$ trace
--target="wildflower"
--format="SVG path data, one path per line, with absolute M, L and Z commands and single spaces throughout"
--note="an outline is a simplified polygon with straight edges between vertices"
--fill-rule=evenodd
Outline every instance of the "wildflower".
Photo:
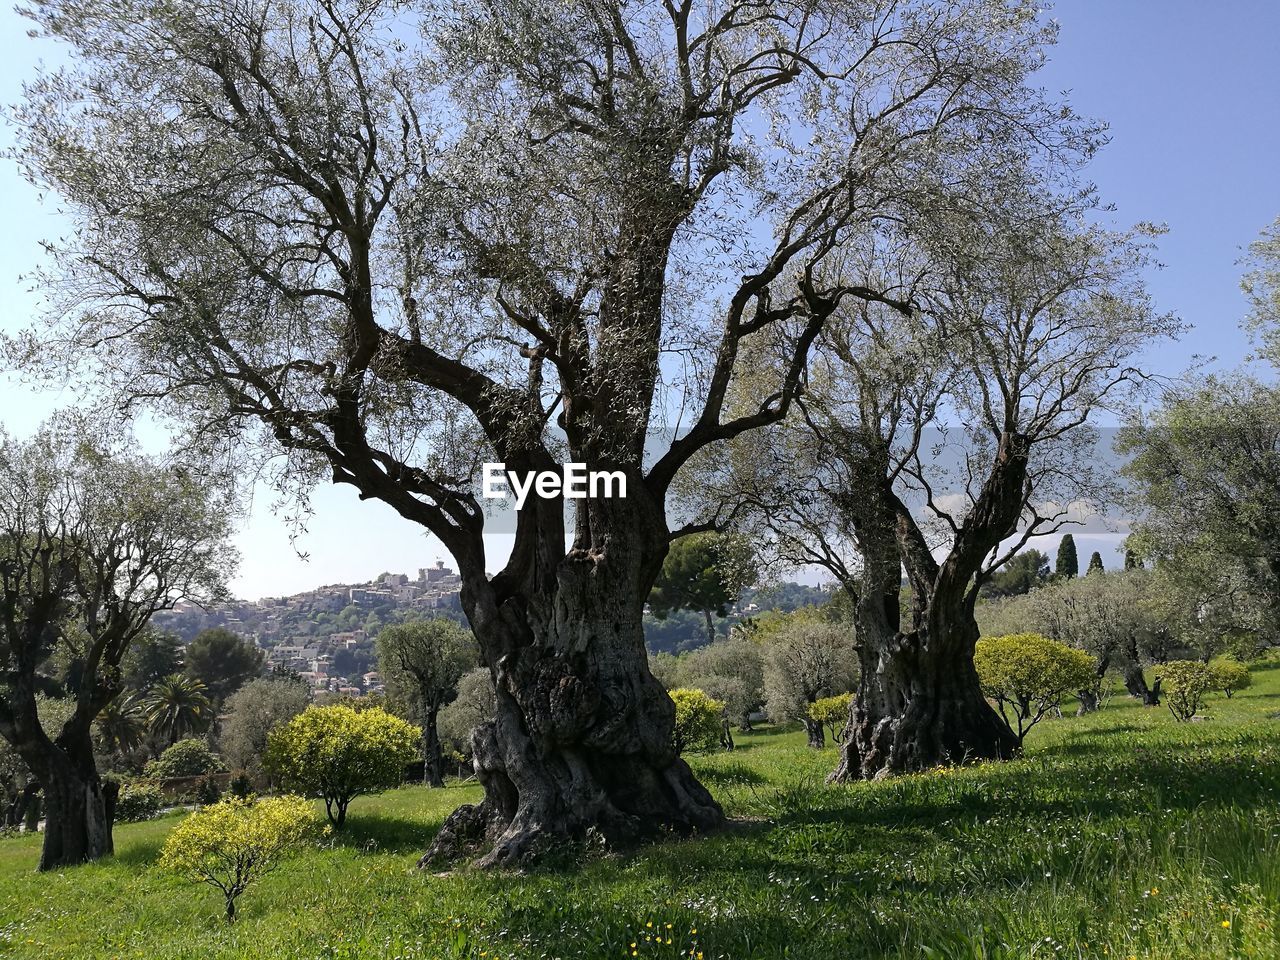
M 1227 929 L 1231 928 L 1231 922 L 1228 918 L 1228 920 L 1223 920 L 1221 923 L 1222 928 Z

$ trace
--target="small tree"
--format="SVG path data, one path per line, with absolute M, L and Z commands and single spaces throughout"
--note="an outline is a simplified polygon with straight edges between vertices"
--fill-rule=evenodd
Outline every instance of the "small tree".
M 1103 573 L 1105 570 L 1101 555 L 1099 551 L 1094 551 L 1091 556 L 1086 573 L 1087 576 L 1095 573 Z
M 162 850 L 161 865 L 193 881 L 206 883 L 217 888 L 224 896 L 227 923 L 236 918 L 236 900 L 252 882 L 269 873 L 316 831 L 317 821 L 308 801 L 295 795 L 256 800 L 231 797 L 197 811 L 181 822 L 168 837 Z
M 809 717 L 809 706 L 821 698 L 849 691 L 857 679 L 857 664 L 851 629 L 833 624 L 793 619 L 768 640 L 764 676 L 767 714 L 775 722 L 794 720 L 805 723 L 810 747 L 821 749 L 825 743 L 824 726 Z
M 345 704 L 310 708 L 272 731 L 268 738 L 267 767 L 289 787 L 323 799 L 330 822 L 338 829 L 344 825 L 348 805 L 356 796 L 374 793 L 396 786 L 402 781 L 405 767 L 416 759 L 420 729 L 380 709 L 357 711 Z
M 17 442 L 0 432 L 0 732 L 41 784 L 46 821 L 39 868 L 46 870 L 98 859 L 113 851 L 111 824 L 117 786 L 101 777 L 93 754 L 93 724 L 103 709 L 123 692 L 120 666 L 133 641 L 146 633 L 153 615 L 183 600 L 206 601 L 219 598 L 235 557 L 229 543 L 235 505 L 218 488 L 215 469 L 192 470 L 176 460 L 158 461 L 133 454 L 131 439 L 76 416 L 56 417 L 28 442 Z M 38 692 L 47 688 L 47 667 L 60 664 L 75 668 L 63 687 L 72 708 L 59 728 L 47 728 L 39 714 Z
M 702 690 L 687 688 L 679 688 L 669 692 L 675 707 L 674 747 L 678 755 L 693 750 L 714 750 L 720 743 L 726 706 L 724 702 L 710 697 Z
M 1038 634 L 1021 633 L 983 639 L 977 642 L 974 661 L 984 695 L 995 701 L 1004 720 L 1014 732 L 1020 749 L 1028 732 L 1070 693 L 1088 687 L 1093 681 L 1097 665 L 1095 657 Z
M 1077 576 L 1079 572 L 1078 555 L 1073 535 L 1069 533 L 1062 537 L 1057 552 L 1055 566 L 1055 574 L 1060 577 L 1073 578 Z
M 251 776 L 260 776 L 269 733 L 274 728 L 300 714 L 310 703 L 310 690 L 304 681 L 296 677 L 275 676 L 252 680 L 230 697 L 226 704 L 226 717 L 221 727 L 219 745 L 229 765 L 234 769 L 246 770 Z
M 221 706 L 227 698 L 263 671 L 265 654 L 250 642 L 228 629 L 219 627 L 200 632 L 183 652 L 187 675 L 201 682 L 215 705 Z
M 822 724 L 829 732 L 833 743 L 839 742 L 849 717 L 852 694 L 846 693 L 820 699 L 809 705 L 808 715 L 812 721 Z
M 438 729 L 439 711 L 455 697 L 458 683 L 467 669 L 475 665 L 477 658 L 475 644 L 471 634 L 452 620 L 434 618 L 416 620 L 387 627 L 379 632 L 376 643 L 379 667 L 392 690 L 401 694 L 412 703 L 416 719 L 421 719 L 423 732 L 424 781 L 434 787 L 443 787 L 443 761 Z
M 735 629 L 729 637 L 674 658 L 665 657 L 673 661 L 678 682 L 666 682 L 667 687 L 689 686 L 705 690 L 715 698 L 727 700 L 730 719 L 742 730 L 749 731 L 751 714 L 762 707 L 764 699 L 764 659 L 762 646 L 748 637 L 743 631 Z M 722 678 L 712 682 L 716 689 L 703 682 L 709 678 Z M 667 664 L 661 663 L 657 670 L 664 670 Z M 661 661 L 665 655 L 659 655 L 654 661 Z
M 214 772 L 223 772 L 226 768 L 222 761 L 203 740 L 191 738 L 181 740 L 164 750 L 160 757 L 146 764 L 145 772 L 148 777 L 160 779 L 169 779 L 201 777 Z
M 493 720 L 496 714 L 496 694 L 489 668 L 480 667 L 469 671 L 459 680 L 456 698 L 441 711 L 439 719 L 439 735 L 444 744 L 452 751 L 469 760 L 472 754 L 472 731 L 477 727 Z
M 1242 663 L 1231 658 L 1221 658 L 1210 663 L 1209 667 L 1213 680 L 1213 688 L 1222 690 L 1229 700 L 1235 692 L 1251 686 L 1251 676 L 1247 667 Z
M 1175 719 L 1180 722 L 1189 721 L 1197 712 L 1206 694 L 1217 686 L 1215 673 L 1209 665 L 1199 661 L 1175 660 L 1158 666 L 1155 673 L 1162 682 L 1164 699 Z

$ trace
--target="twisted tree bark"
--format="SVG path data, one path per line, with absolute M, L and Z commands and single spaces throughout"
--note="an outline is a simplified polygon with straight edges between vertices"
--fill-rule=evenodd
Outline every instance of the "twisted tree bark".
M 665 554 L 666 532 L 636 497 L 592 508 L 594 549 L 573 548 L 548 579 L 527 581 L 522 591 L 503 596 L 503 580 L 466 584 L 462 599 L 492 672 L 497 699 L 496 717 L 473 732 L 474 769 L 486 792 L 482 803 L 462 807 L 449 817 L 419 866 L 456 858 L 482 846 L 490 848 L 478 862 L 481 866 L 514 865 L 536 856 L 545 846 L 598 833 L 609 845 L 622 845 L 671 833 L 709 832 L 724 824 L 724 812 L 673 749 L 674 704 L 648 668 L 642 625 L 643 600 Z

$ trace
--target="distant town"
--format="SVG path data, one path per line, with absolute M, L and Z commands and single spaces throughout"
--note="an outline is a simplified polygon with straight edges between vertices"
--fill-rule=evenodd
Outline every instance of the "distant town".
M 253 641 L 265 654 L 269 668 L 298 674 L 311 685 L 313 692 L 353 695 L 380 692 L 384 689 L 376 664 L 373 641 L 382 626 L 420 616 L 443 616 L 463 621 L 459 599 L 460 577 L 442 560 L 418 570 L 416 580 L 403 573 L 384 573 L 367 583 L 326 585 L 297 595 L 238 601 L 206 608 L 185 601 L 155 619 L 156 626 L 188 642 L 203 630 L 222 627 Z
M 316 694 L 359 695 L 382 692 L 385 688 L 377 668 L 374 640 L 383 626 L 420 617 L 446 617 L 465 623 L 459 596 L 460 576 L 439 559 L 430 567 L 419 568 L 415 579 L 404 573 L 385 572 L 363 584 L 329 584 L 296 595 L 236 601 L 204 608 L 186 601 L 155 617 L 155 627 L 189 642 L 204 629 L 225 628 L 247 639 L 264 651 L 268 669 L 300 675 Z M 733 625 L 766 609 L 790 610 L 829 599 L 823 588 L 782 582 L 765 589 L 747 589 L 718 624 L 722 634 Z M 645 615 L 646 642 L 651 652 L 679 653 L 706 643 L 702 614 L 678 609 L 662 620 Z

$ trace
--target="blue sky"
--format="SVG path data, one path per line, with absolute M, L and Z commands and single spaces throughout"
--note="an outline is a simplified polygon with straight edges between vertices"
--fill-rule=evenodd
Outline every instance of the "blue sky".
M 1041 79 L 1050 90 L 1069 90 L 1077 111 L 1109 121 L 1113 140 L 1089 171 L 1105 199 L 1116 205 L 1117 225 L 1144 220 L 1168 224 L 1170 231 L 1158 245 L 1165 268 L 1152 274 L 1149 285 L 1161 309 L 1176 312 L 1193 327 L 1183 340 L 1150 355 L 1148 366 L 1171 375 L 1185 369 L 1194 356 L 1217 356 L 1219 366 L 1234 366 L 1244 358 L 1248 347 L 1237 326 L 1245 308 L 1238 284 L 1241 249 L 1280 214 L 1280 58 L 1275 55 L 1280 29 L 1280 2 L 1270 0 L 1061 0 L 1052 13 L 1062 24 L 1061 41 Z M 315 497 L 316 518 L 300 547 L 311 555 L 305 564 L 292 551 L 285 527 L 270 514 L 268 496 L 259 497 L 250 522 L 238 537 L 244 561 L 233 587 L 248 598 L 299 591 L 321 583 L 359 581 L 385 570 L 410 572 L 448 554 L 381 504 L 359 501 L 349 489 L 325 487 Z M 40 239 L 57 236 L 63 225 L 49 203 L 42 204 L 9 161 L 0 161 L 0 193 L 5 225 L 0 232 L 0 328 L 20 329 L 38 307 L 38 300 L 17 277 L 38 263 Z M 7 9 L 0 16 L 0 103 L 13 103 L 40 58 L 57 56 L 47 43 L 26 38 L 27 23 Z M 11 433 L 26 434 L 54 407 L 75 402 L 75 390 L 39 395 L 0 376 L 0 420 Z M 1095 548 L 1114 566 L 1115 537 L 1076 536 L 1082 563 Z M 499 559 L 506 550 L 498 540 L 489 552 Z M 12 130 L 0 129 L 0 143 L 9 144 Z

